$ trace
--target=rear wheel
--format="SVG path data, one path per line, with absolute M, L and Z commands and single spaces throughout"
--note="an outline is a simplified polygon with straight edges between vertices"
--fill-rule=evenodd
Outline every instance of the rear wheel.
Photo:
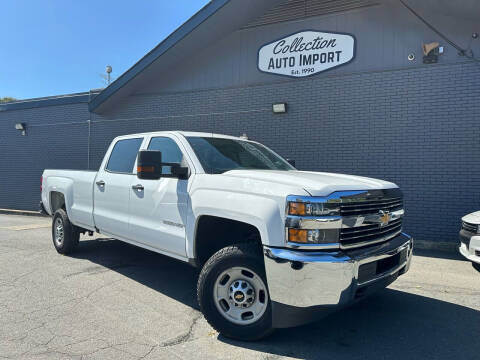
M 52 238 L 55 248 L 59 254 L 68 254 L 76 250 L 79 242 L 79 238 L 80 234 L 74 225 L 70 221 L 66 212 L 64 209 L 60 209 L 55 212 L 52 223 Z
M 199 279 L 197 290 L 198 300 L 202 311 L 209 324 L 223 335 L 227 337 L 243 340 L 258 340 L 270 334 L 273 330 L 271 308 L 261 251 L 255 243 L 243 243 L 221 249 L 210 258 L 202 269 Z

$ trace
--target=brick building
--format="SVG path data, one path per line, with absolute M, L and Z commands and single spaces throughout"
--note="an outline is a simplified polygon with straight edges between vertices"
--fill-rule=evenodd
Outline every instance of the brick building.
M 456 242 L 460 216 L 480 208 L 480 168 L 478 164 L 480 129 L 480 61 L 471 58 L 480 53 L 480 40 L 471 35 L 480 31 L 479 4 L 473 0 L 455 2 L 430 0 L 405 2 L 410 9 L 397 0 L 213 0 L 103 91 L 21 101 L 0 105 L 0 173 L 0 208 L 37 209 L 40 178 L 43 168 L 97 169 L 109 143 L 116 135 L 157 130 L 194 130 L 247 136 L 267 145 L 285 157 L 295 159 L 299 169 L 364 175 L 394 181 L 404 190 L 406 209 L 405 230 L 421 241 L 431 241 L 447 246 Z M 308 58 L 300 66 L 299 57 L 327 51 L 329 46 L 336 54 Z M 440 43 L 424 61 L 421 44 Z M 273 113 L 272 104 L 286 104 L 286 113 Z M 17 123 L 26 123 L 26 137 L 14 128 Z

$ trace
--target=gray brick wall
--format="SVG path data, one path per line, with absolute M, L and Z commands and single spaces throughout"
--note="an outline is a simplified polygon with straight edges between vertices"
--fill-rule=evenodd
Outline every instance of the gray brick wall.
M 460 216 L 480 208 L 480 166 L 477 160 L 479 154 L 480 86 L 480 66 L 472 62 L 450 65 L 432 65 L 398 71 L 388 71 L 337 76 L 318 76 L 301 80 L 290 80 L 282 83 L 239 88 L 132 97 L 121 107 L 106 116 L 92 115 L 90 164 L 93 169 L 97 168 L 110 141 L 117 135 L 154 130 L 195 130 L 240 135 L 247 132 L 249 137 L 268 145 L 283 156 L 296 159 L 298 168 L 308 170 L 336 172 L 368 176 L 394 181 L 404 190 L 407 215 L 404 229 L 420 240 L 456 242 Z M 0 207 L 34 208 L 38 200 L 38 178 L 42 168 L 51 167 L 86 168 L 88 125 L 61 125 L 54 127 L 31 128 L 28 137 L 22 138 L 15 131 L 8 114 L 13 112 L 0 113 L 0 152 L 10 155 L 15 145 L 20 148 L 11 161 L 3 157 L 0 164 L 3 173 L 0 197 Z M 53 114 L 35 115 L 38 122 L 54 122 L 69 116 L 80 120 L 89 118 L 84 109 L 52 108 Z M 273 102 L 288 102 L 288 114 L 272 115 L 271 106 Z M 30 164 L 12 179 L 6 165 L 22 165 L 23 160 Z M 10 191 L 12 184 L 24 183 L 22 192 Z
M 87 168 L 88 129 L 87 122 L 89 118 L 88 105 L 83 103 L 58 106 L 52 106 L 12 111 L 0 111 L 0 208 L 5 208 L 37 210 L 40 199 L 40 179 L 44 168 L 58 168 L 83 169 Z M 15 124 L 22 122 L 27 123 L 27 136 L 21 136 L 19 131 L 15 129 Z

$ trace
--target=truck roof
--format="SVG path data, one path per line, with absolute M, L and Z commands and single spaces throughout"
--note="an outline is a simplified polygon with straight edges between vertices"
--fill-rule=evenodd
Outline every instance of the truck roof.
M 159 131 L 157 132 L 149 132 L 132 134 L 124 135 L 116 137 L 116 139 L 130 137 L 150 135 L 157 135 L 159 136 L 167 134 L 175 134 L 180 135 L 186 137 L 203 137 L 226 138 L 237 139 L 246 140 L 243 138 L 233 136 L 220 134 L 205 132 L 180 131 Z

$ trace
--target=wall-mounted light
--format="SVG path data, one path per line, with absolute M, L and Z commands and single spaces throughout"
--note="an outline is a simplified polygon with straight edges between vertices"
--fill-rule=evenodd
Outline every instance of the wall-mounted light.
M 21 133 L 24 137 L 26 134 L 26 124 L 24 123 L 18 123 L 16 124 L 15 125 L 15 129 L 21 131 Z
M 424 64 L 428 64 L 437 63 L 438 61 L 438 56 L 444 53 L 444 47 L 442 46 L 437 42 L 433 42 L 431 43 L 424 44 L 422 45 L 423 55 L 424 53 L 423 62 Z
M 285 103 L 275 103 L 277 104 L 273 104 L 272 111 L 273 109 L 273 113 L 286 113 L 287 111 L 287 104 Z

